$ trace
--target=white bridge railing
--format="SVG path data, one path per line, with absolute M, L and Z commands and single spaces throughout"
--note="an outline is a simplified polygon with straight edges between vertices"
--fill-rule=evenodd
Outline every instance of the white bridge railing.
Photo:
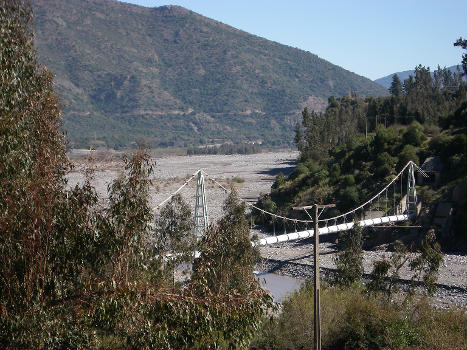
M 333 233 L 352 229 L 356 223 L 362 227 L 368 226 L 372 226 L 387 223 L 391 223 L 409 220 L 411 217 L 405 213 L 400 215 L 388 216 L 370 219 L 363 220 L 356 222 L 349 222 L 337 225 L 330 226 L 326 227 L 322 227 L 318 229 L 319 235 Z M 264 245 L 280 243 L 295 240 L 302 239 L 314 236 L 314 229 L 309 230 L 301 231 L 284 234 L 260 239 L 252 243 L 253 246 L 264 246 Z

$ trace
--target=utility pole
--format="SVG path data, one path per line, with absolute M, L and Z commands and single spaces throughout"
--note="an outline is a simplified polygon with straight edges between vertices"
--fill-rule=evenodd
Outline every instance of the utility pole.
M 314 223 L 314 288 L 314 350 L 321 350 L 321 335 L 320 331 L 321 329 L 320 306 L 320 284 L 319 261 L 319 246 L 318 209 L 323 209 L 331 207 L 335 207 L 335 204 L 323 205 L 315 204 L 311 206 L 293 207 L 293 210 L 304 210 L 305 212 Z M 306 209 L 313 209 L 313 219 Z

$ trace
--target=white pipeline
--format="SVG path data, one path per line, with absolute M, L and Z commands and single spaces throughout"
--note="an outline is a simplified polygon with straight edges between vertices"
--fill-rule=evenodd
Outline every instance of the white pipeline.
M 295 232 L 290 233 L 276 236 L 273 236 L 261 239 L 255 242 L 252 242 L 253 246 L 261 246 L 289 241 L 311 237 L 314 235 L 314 230 L 310 229 L 310 230 Z M 406 214 L 400 214 L 402 215 L 387 216 L 378 218 L 362 220 L 357 223 L 362 227 L 377 225 L 386 223 L 390 223 L 404 221 L 408 220 L 412 217 Z M 348 223 L 343 223 L 343 224 L 319 228 L 319 235 L 343 231 L 352 229 L 356 222 L 350 222 Z

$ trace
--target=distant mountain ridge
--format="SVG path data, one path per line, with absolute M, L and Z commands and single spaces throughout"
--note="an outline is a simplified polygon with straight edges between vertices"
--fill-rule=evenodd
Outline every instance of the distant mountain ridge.
M 374 80 L 374 82 L 379 84 L 387 89 L 391 86 L 392 81 L 394 73 L 395 74 L 397 74 L 402 83 L 405 79 L 408 79 L 410 75 L 414 76 L 415 74 L 415 70 L 408 70 L 406 71 L 405 71 L 393 73 L 384 77 Z M 458 73 L 458 67 L 459 66 L 455 65 L 453 66 L 447 67 L 447 69 L 454 73 Z M 434 69 L 435 70 L 438 68 L 433 69 L 433 68 L 430 67 L 432 74 Z
M 359 95 L 384 95 L 388 92 L 378 84 L 330 63 L 313 54 L 255 36 L 177 6 L 149 8 L 108 0 L 33 0 L 36 38 L 40 60 L 56 74 L 56 86 L 65 103 L 64 126 L 74 147 L 85 147 L 92 143 L 101 144 L 111 147 L 124 147 L 135 141 L 143 138 L 152 146 L 186 145 L 204 143 L 212 139 L 240 142 L 260 140 L 271 145 L 291 143 L 293 127 L 303 106 L 322 111 L 327 106 L 327 98 L 332 95 L 341 96 L 355 90 Z

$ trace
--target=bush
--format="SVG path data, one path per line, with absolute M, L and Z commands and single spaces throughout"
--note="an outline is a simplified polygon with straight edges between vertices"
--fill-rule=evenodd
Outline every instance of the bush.
M 356 225 L 350 230 L 339 232 L 337 248 L 338 248 L 338 253 L 336 259 L 336 265 L 337 271 L 335 276 L 337 284 L 343 286 L 349 286 L 354 283 L 359 282 L 363 273 L 363 229 L 358 225 Z
M 339 191 L 339 195 L 341 203 L 340 203 L 342 208 L 346 209 L 350 209 L 354 207 L 358 204 L 359 200 L 359 194 L 358 190 L 356 186 L 349 186 Z
M 416 301 L 404 307 L 373 297 L 365 297 L 358 288 L 345 289 L 324 287 L 321 290 L 321 332 L 323 349 L 444 349 L 465 349 L 467 342 L 467 316 L 461 309 L 437 310 L 425 300 Z M 294 294 L 283 305 L 283 312 L 277 317 L 264 320 L 261 331 L 253 342 L 250 349 L 313 349 L 313 288 L 312 284 L 306 284 L 300 291 Z
M 426 138 L 426 137 L 423 132 L 423 126 L 417 122 L 413 122 L 406 130 L 403 135 L 402 137 L 403 141 L 403 144 L 408 145 L 412 145 L 417 147 L 421 145 L 424 140 L 425 142 Z
M 232 180 L 232 182 L 237 183 L 244 183 L 245 181 L 245 179 L 240 177 L 233 177 Z
M 300 163 L 294 170 L 291 174 L 290 177 L 291 179 L 295 179 L 301 176 L 306 176 L 310 174 L 310 170 L 305 165 Z
M 405 145 L 399 155 L 399 160 L 396 167 L 396 171 L 400 171 L 409 161 L 412 161 L 417 164 L 419 163 L 419 159 L 417 155 L 417 151 L 419 150 L 415 147 L 411 145 Z
M 272 186 L 270 187 L 273 189 L 277 189 L 281 186 L 286 182 L 286 177 L 284 176 L 282 172 L 280 172 L 276 177 L 274 182 Z
M 380 126 L 379 126 L 376 132 L 373 142 L 376 154 L 377 153 L 381 153 L 388 150 L 391 145 L 395 142 L 396 138 L 393 128 L 387 128 Z
M 344 175 L 342 178 L 342 185 L 346 187 L 355 185 L 355 179 L 353 175 Z

